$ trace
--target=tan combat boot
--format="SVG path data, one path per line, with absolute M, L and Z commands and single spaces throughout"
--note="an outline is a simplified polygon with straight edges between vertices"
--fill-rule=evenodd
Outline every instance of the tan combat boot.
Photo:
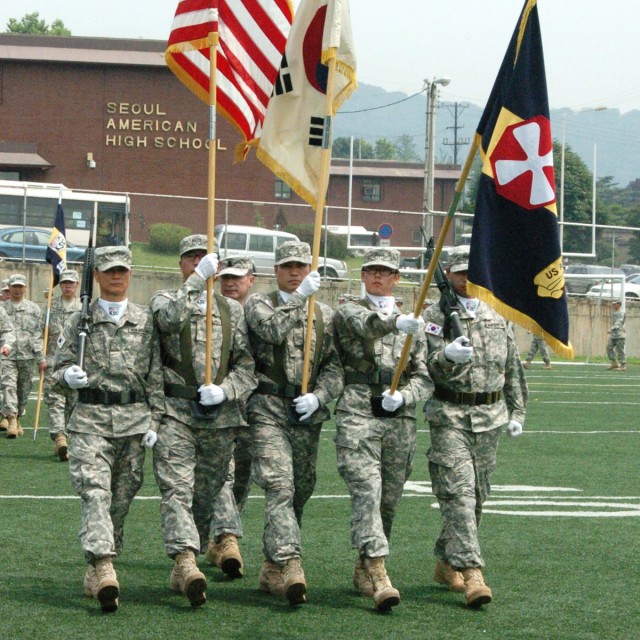
M 489 587 L 485 584 L 481 569 L 476 567 L 463 569 L 462 573 L 464 580 L 466 601 L 468 606 L 476 607 L 492 602 L 492 593 Z
M 614 370 L 618 369 L 618 365 L 617 362 L 612 362 L 607 368 L 607 370 Z
M 85 596 L 91 598 L 96 598 L 97 589 L 98 585 L 98 579 L 95 567 L 88 563 L 86 572 L 84 577 L 83 588 Z
M 359 558 L 355 565 L 352 578 L 353 584 L 359 591 L 363 595 L 367 597 L 373 597 L 374 591 L 373 584 L 366 568 L 365 567 L 363 558 Z
M 523 366 L 525 369 L 529 369 L 531 364 L 531 360 L 526 360 L 523 364 Z
M 9 439 L 15 439 L 19 435 L 17 419 L 16 415 L 11 415 L 6 419 L 8 419 L 7 437 Z
M 284 581 L 282 573 L 282 567 L 268 560 L 265 560 L 261 568 L 259 576 L 259 587 L 261 591 L 278 596 L 284 595 Z
M 300 558 L 293 558 L 286 561 L 285 565 L 282 571 L 282 575 L 284 584 L 284 594 L 290 605 L 295 606 L 306 602 L 307 587 L 303 570 L 301 564 Z
M 22 436 L 24 435 L 24 431 L 22 427 L 19 419 L 17 419 L 17 426 L 18 436 Z
M 374 591 L 373 595 L 376 609 L 381 612 L 389 611 L 392 607 L 397 606 L 400 602 L 400 592 L 393 587 L 386 572 L 384 561 L 384 557 L 378 557 L 376 558 L 365 558 L 364 563 L 372 582 Z
M 116 611 L 119 605 L 119 585 L 114 567 L 113 566 L 111 557 L 103 557 L 95 561 L 95 568 L 97 583 L 95 587 L 95 597 L 100 601 L 102 612 L 112 612 Z
M 54 440 L 54 449 L 55 455 L 59 457 L 60 461 L 68 461 L 68 445 L 66 437 L 63 433 L 56 433 Z
M 438 560 L 434 570 L 433 578 L 436 583 L 447 586 L 452 592 L 465 593 L 465 584 L 464 579 L 461 573 L 442 560 Z
M 213 540 L 209 541 L 208 548 L 205 557 L 208 562 L 222 569 L 225 574 L 232 578 L 241 578 L 243 575 L 243 560 L 239 548 L 237 538 L 234 534 L 228 533 L 221 535 L 218 544 Z
M 198 607 L 203 605 L 206 601 L 206 594 L 207 582 L 204 574 L 200 572 L 197 566 L 194 553 L 190 550 L 176 555 L 175 560 L 175 566 L 171 576 L 170 586 L 176 590 L 173 586 L 174 584 L 178 586 L 181 593 L 186 595 L 192 607 Z
M 6 416 L 3 416 L 1 420 L 0 421 L 0 431 L 6 431 L 8 428 L 8 420 Z

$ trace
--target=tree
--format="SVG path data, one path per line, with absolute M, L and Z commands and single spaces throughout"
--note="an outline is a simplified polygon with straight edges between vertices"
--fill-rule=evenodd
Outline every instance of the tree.
M 396 156 L 396 148 L 393 142 L 386 138 L 381 138 L 375 141 L 375 159 L 382 160 L 393 160 Z
M 70 30 L 66 28 L 61 20 L 57 19 L 49 26 L 44 19 L 40 19 L 38 11 L 33 13 L 27 14 L 20 20 L 11 17 L 7 23 L 6 33 L 31 34 L 51 35 L 62 36 L 68 36 L 72 35 Z
M 420 158 L 416 151 L 413 137 L 407 134 L 399 136 L 396 146 L 396 156 L 398 160 L 405 162 L 410 162 L 419 161 Z

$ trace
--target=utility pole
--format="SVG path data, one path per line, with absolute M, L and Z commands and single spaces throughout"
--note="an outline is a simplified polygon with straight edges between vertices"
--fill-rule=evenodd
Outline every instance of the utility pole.
M 458 138 L 458 130 L 464 128 L 464 126 L 458 124 L 458 118 L 468 106 L 468 103 L 462 104 L 456 102 L 452 104 L 445 104 L 446 107 L 453 116 L 454 120 L 454 126 L 445 127 L 454 131 L 453 142 L 449 142 L 447 137 L 442 141 L 445 146 L 454 146 L 453 164 L 458 166 L 458 147 L 464 145 L 470 144 L 470 138 Z M 453 105 L 453 112 L 450 110 Z

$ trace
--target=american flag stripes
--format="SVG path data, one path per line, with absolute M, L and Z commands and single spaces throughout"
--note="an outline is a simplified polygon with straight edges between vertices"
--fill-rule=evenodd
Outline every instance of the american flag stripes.
M 218 111 L 228 119 L 241 134 L 246 143 L 259 138 L 267 106 L 278 72 L 293 17 L 293 10 L 290 0 L 183 0 L 178 4 L 165 56 L 168 65 L 178 78 L 197 96 L 207 104 L 209 99 L 209 46 L 217 41 L 216 58 L 216 106 Z M 241 144 L 244 154 L 247 144 Z

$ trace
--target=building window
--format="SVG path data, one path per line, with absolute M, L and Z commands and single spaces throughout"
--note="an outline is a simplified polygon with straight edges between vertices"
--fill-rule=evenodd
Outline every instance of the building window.
M 292 191 L 288 184 L 286 184 L 282 179 L 276 179 L 275 184 L 274 195 L 275 199 L 291 199 Z
M 362 189 L 362 202 L 380 202 L 382 199 L 382 182 L 378 179 L 364 179 Z
M 21 177 L 19 171 L 5 170 L 0 170 L 0 179 L 7 180 L 20 181 Z

